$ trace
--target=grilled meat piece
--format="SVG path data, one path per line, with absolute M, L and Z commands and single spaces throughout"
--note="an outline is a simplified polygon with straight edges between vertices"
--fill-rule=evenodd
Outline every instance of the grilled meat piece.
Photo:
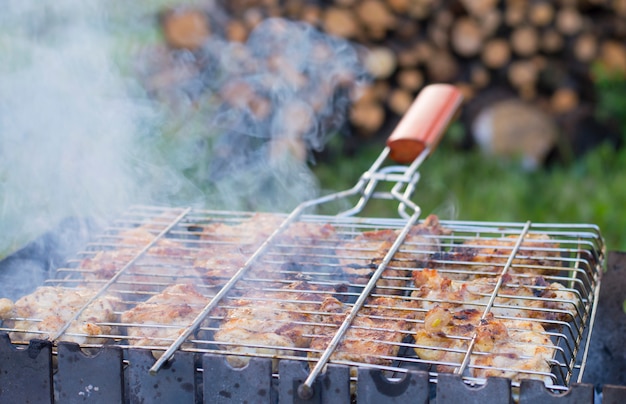
M 522 379 L 539 379 L 549 383 L 550 364 L 557 349 L 541 325 L 537 322 L 522 320 L 498 320 L 489 312 L 483 320 L 481 311 L 474 309 L 451 309 L 435 306 L 427 312 L 423 323 L 417 323 L 414 336 L 416 353 L 421 359 L 434 363 L 438 372 L 453 372 L 455 368 L 460 367 L 469 348 L 471 339 L 475 336 L 475 343 L 470 356 L 468 369 L 471 376 L 482 378 L 492 376 L 506 377 L 518 382 Z
M 95 279 L 106 280 L 112 277 L 131 260 L 132 260 L 138 251 L 133 249 L 118 249 L 114 250 L 103 250 L 99 251 L 92 257 L 86 258 L 80 263 L 79 268 L 85 279 L 89 281 Z
M 96 343 L 102 343 L 107 340 L 101 335 L 111 334 L 113 328 L 106 324 L 117 321 L 116 309 L 120 306 L 119 298 L 109 295 L 100 296 L 84 308 L 96 295 L 98 290 L 90 288 L 69 288 L 46 286 L 41 286 L 30 294 L 22 297 L 16 301 L 8 312 L 4 314 L 4 326 L 16 331 L 10 332 L 10 336 L 13 341 L 25 342 L 35 338 L 42 339 L 48 339 L 54 337 L 67 323 L 72 322 L 58 340 L 73 342 L 81 344 Z M 82 309 L 81 313 L 75 320 L 71 321 L 73 316 Z
M 541 319 L 547 322 L 556 320 L 563 321 L 570 321 L 577 315 L 576 304 L 578 300 L 575 293 L 566 289 L 563 285 L 555 282 L 549 283 L 541 276 L 534 277 L 532 282 L 520 285 L 514 282 L 511 276 L 505 275 L 501 286 L 497 293 L 491 312 L 498 317 L 520 317 Z M 441 275 L 437 270 L 428 269 L 413 272 L 413 277 L 417 290 L 412 292 L 411 297 L 415 298 L 420 307 L 428 310 L 437 305 L 449 308 L 472 308 L 483 311 L 494 292 L 497 280 L 493 278 L 479 278 L 467 281 L 454 280 Z
M 433 256 L 430 266 L 437 268 L 455 271 L 454 278 L 462 280 L 471 279 L 478 276 L 488 276 L 492 274 L 501 272 L 509 257 L 519 237 L 515 235 L 511 235 L 504 238 L 478 238 L 466 240 L 462 244 L 454 246 L 448 251 L 442 252 Z M 548 235 L 529 233 L 525 237 L 508 272 L 512 274 L 539 275 L 557 275 L 562 268 L 558 243 L 552 240 Z
M 0 320 L 7 318 L 8 318 L 12 315 L 14 308 L 14 302 L 11 300 L 7 298 L 0 298 Z
M 410 275 L 409 268 L 414 268 L 429 260 L 429 256 L 439 250 L 438 236 L 449 233 L 439 223 L 436 215 L 430 215 L 420 224 L 412 227 L 403 243 L 390 262 L 377 283 L 374 293 L 393 294 L 399 295 L 403 293 L 402 289 L 408 286 L 408 280 Z M 341 244 L 336 248 L 336 253 L 345 275 L 358 284 L 363 284 L 367 283 L 384 258 L 399 235 L 400 230 L 385 230 L 363 232 L 350 241 Z
M 332 288 L 325 288 L 301 281 L 289 284 L 278 289 L 265 290 L 261 289 L 250 289 L 239 298 L 229 301 L 225 316 L 214 336 L 214 340 L 219 343 L 221 349 L 242 356 L 228 356 L 228 360 L 234 367 L 244 367 L 250 359 L 246 355 L 269 355 L 273 357 L 283 355 L 295 355 L 298 348 L 309 347 L 314 325 L 319 322 L 319 306 L 325 295 L 334 291 Z
M 184 245 L 177 241 L 164 238 L 156 243 L 137 260 L 132 266 L 125 269 L 117 283 L 136 291 L 154 291 L 159 288 L 158 284 L 186 283 L 193 284 L 198 282 L 199 277 L 191 265 L 193 260 Z M 121 232 L 117 236 L 118 240 L 115 245 L 119 248 L 98 251 L 92 256 L 82 260 L 78 268 L 86 281 L 101 280 L 107 281 L 114 276 L 139 254 L 141 250 L 151 242 L 156 236 L 147 228 L 139 227 Z
M 405 299 L 393 297 L 377 297 L 370 299 L 359 312 L 339 344 L 330 357 L 331 361 L 343 361 L 381 365 L 390 365 L 398 353 L 401 343 L 409 333 L 411 326 L 409 321 L 415 317 L 414 305 Z M 314 337 L 310 346 L 311 350 L 307 356 L 311 359 L 317 359 L 327 347 L 337 330 L 351 310 L 351 306 L 344 304 L 332 297 L 328 297 L 323 302 L 320 308 L 321 314 L 320 323 L 314 327 Z M 316 364 L 312 361 L 311 366 Z
M 224 246 L 218 250 L 216 247 L 200 249 L 193 264 L 194 268 L 200 273 L 205 283 L 209 285 L 216 286 L 224 284 L 245 264 L 252 253 L 245 253 L 242 248 L 235 246 Z
M 206 224 L 202 227 L 201 240 L 220 243 L 230 243 L 243 246 L 256 245 L 268 238 L 280 225 L 285 220 L 285 216 L 269 213 L 256 213 L 250 217 L 242 219 L 238 222 L 231 224 L 224 222 L 214 222 Z
M 226 283 L 279 227 L 286 218 L 280 215 L 264 213 L 257 213 L 248 219 L 237 224 L 213 223 L 205 226 L 201 238 L 201 248 L 193 264 L 197 271 L 201 273 L 208 284 L 218 286 Z M 284 260 L 286 256 L 290 261 L 299 262 L 305 261 L 307 255 L 321 256 L 324 251 L 332 251 L 335 232 L 334 227 L 328 224 L 304 222 L 294 222 L 278 235 L 268 250 L 267 255 L 278 254 L 279 258 Z M 276 270 L 262 264 L 254 265 L 248 273 L 251 277 L 276 278 Z
M 122 313 L 121 322 L 126 325 L 129 344 L 136 346 L 148 346 L 161 347 L 168 346 L 189 326 L 210 300 L 199 292 L 195 286 L 187 284 L 175 284 L 152 296 L 147 300 Z
M 351 241 L 340 245 L 341 249 L 337 249 L 336 253 L 343 270 L 350 280 L 358 284 L 366 284 L 381 262 L 391 247 L 397 235 L 396 231 L 390 230 L 365 232 L 359 235 Z M 400 279 L 394 279 L 406 274 L 406 270 L 395 269 L 404 266 L 410 266 L 410 263 L 403 263 L 393 260 L 388 266 L 378 283 L 380 286 L 399 287 L 403 286 L 404 282 Z

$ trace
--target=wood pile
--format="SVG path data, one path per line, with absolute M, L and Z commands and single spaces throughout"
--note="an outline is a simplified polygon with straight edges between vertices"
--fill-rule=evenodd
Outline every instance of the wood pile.
M 312 1 L 290 0 L 223 0 L 220 12 L 197 8 L 165 12 L 161 20 L 164 36 L 171 49 L 186 49 L 195 52 L 202 47 L 203 38 L 218 35 L 229 41 L 244 43 L 253 29 L 265 19 L 275 17 L 307 22 L 327 34 L 347 39 L 366 49 L 361 55 L 372 81 L 353 98 L 349 118 L 353 133 L 359 136 L 374 137 L 384 131 L 385 124 L 395 120 L 405 112 L 419 90 L 427 83 L 444 82 L 457 84 L 464 92 L 468 106 L 466 117 L 469 126 L 477 114 L 495 99 L 484 95 L 495 91 L 534 105 L 543 114 L 547 113 L 563 129 L 562 122 L 592 111 L 597 97 L 594 88 L 592 67 L 598 64 L 608 71 L 626 75 L 626 0 L 342 0 Z

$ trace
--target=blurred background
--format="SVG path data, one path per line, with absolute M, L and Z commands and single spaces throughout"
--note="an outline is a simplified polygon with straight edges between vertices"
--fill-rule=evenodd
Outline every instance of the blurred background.
M 451 126 L 434 154 L 424 163 L 414 199 L 426 213 L 436 213 L 443 219 L 591 223 L 599 225 L 610 250 L 626 250 L 626 152 L 622 147 L 626 134 L 626 0 L 303 0 L 151 0 L 142 2 L 61 0 L 50 2 L 8 0 L 0 18 L 0 193 L 1 251 L 8 252 L 67 215 L 109 216 L 131 203 L 183 204 L 215 209 L 275 210 L 288 211 L 304 200 L 353 186 L 382 150 L 386 139 L 418 93 L 426 84 L 446 82 L 458 86 L 466 97 L 458 120 Z M 365 214 L 379 216 L 396 216 L 396 206 L 373 202 Z

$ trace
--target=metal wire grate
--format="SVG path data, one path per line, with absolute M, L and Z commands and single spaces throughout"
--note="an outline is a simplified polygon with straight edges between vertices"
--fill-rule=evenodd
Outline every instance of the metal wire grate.
M 9 332 L 13 343 L 24 343 L 37 336 L 59 341 L 79 341 L 84 348 L 110 345 L 148 349 L 164 362 L 169 352 L 178 350 L 226 355 L 234 366 L 242 366 L 252 357 L 272 358 L 276 367 L 281 359 L 305 361 L 313 371 L 318 362 L 384 370 L 392 378 L 413 369 L 428 370 L 434 382 L 442 371 L 460 374 L 469 382 L 483 383 L 487 376 L 498 375 L 512 378 L 515 387 L 525 378 L 540 379 L 557 391 L 581 379 L 586 359 L 586 335 L 591 331 L 605 250 L 596 225 L 571 225 L 450 221 L 430 223 L 431 217 L 414 226 L 403 219 L 367 218 L 312 215 L 289 217 L 283 215 L 137 206 L 119 217 L 45 285 L 59 290 L 57 305 L 68 312 L 51 319 L 15 315 L 3 321 L 1 330 Z M 518 352 L 492 344 L 491 349 L 505 349 L 497 355 L 489 351 L 481 332 L 494 333 L 504 326 L 511 345 L 518 345 Z M 91 290 L 74 307 L 61 301 L 68 291 Z M 104 317 L 98 317 L 103 298 L 114 309 Z M 536 364 L 530 353 L 539 352 L 547 363 Z M 371 280 L 380 266 L 384 267 L 378 279 Z

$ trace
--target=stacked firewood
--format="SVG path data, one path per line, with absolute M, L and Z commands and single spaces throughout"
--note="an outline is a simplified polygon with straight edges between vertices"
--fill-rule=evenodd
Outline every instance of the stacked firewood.
M 626 0 L 343 0 L 321 1 L 279 0 L 230 0 L 221 2 L 221 13 L 198 8 L 164 12 L 162 26 L 166 41 L 172 49 L 199 50 L 207 37 L 218 35 L 229 41 L 244 43 L 254 28 L 265 19 L 277 17 L 306 22 L 327 34 L 349 40 L 365 49 L 361 56 L 371 79 L 370 83 L 353 98 L 349 118 L 354 134 L 369 137 L 379 134 L 386 123 L 402 115 L 423 86 L 432 82 L 446 82 L 458 85 L 464 91 L 470 121 L 488 104 L 501 98 L 486 94 L 505 94 L 519 101 L 527 114 L 527 104 L 532 104 L 539 113 L 556 123 L 556 131 L 564 120 L 593 111 L 596 100 L 592 67 L 599 65 L 606 71 L 626 75 Z M 556 142 L 557 135 L 549 134 L 550 142 Z

